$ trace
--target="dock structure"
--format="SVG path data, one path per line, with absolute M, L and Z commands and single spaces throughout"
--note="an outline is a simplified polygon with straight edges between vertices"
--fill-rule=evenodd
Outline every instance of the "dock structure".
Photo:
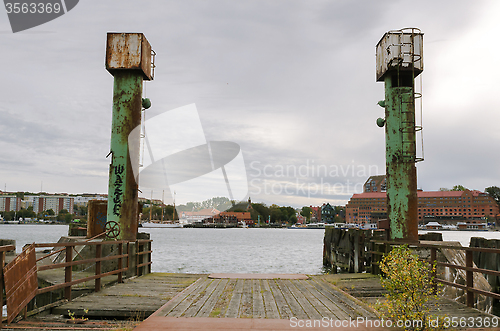
M 311 330 L 337 329 L 338 325 L 360 330 L 372 329 L 365 321 L 380 321 L 381 317 L 373 307 L 374 302 L 384 299 L 385 290 L 380 286 L 380 277 L 366 273 L 318 275 L 310 276 L 298 274 L 217 274 L 207 275 L 155 273 L 133 278 L 91 294 L 74 299 L 47 310 L 45 315 L 38 315 L 4 326 L 4 330 L 32 330 L 37 328 L 47 330 L 76 329 L 99 329 L 138 330 L 295 330 L 305 323 L 316 323 L 316 327 L 306 329 Z M 440 311 L 435 310 L 430 312 L 457 318 L 491 319 L 496 317 L 441 297 L 437 303 Z M 80 324 L 72 324 L 72 316 L 78 320 L 83 317 L 89 320 L 80 320 Z M 394 328 L 377 327 L 377 330 L 390 330 Z

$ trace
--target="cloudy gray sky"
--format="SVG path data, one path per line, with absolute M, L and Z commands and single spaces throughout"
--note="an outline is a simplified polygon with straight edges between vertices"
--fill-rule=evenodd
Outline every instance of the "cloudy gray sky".
M 145 94 L 154 103 L 146 116 L 151 117 L 195 102 L 207 141 L 221 140 L 239 143 L 243 156 L 252 200 L 291 206 L 316 205 L 325 202 L 344 205 L 369 175 L 385 173 L 384 132 L 374 123 L 384 110 L 375 104 L 384 97 L 384 85 L 375 81 L 375 45 L 387 30 L 418 26 L 424 34 L 423 114 L 425 162 L 418 163 L 418 186 L 427 191 L 460 184 L 478 190 L 494 185 L 500 186 L 499 130 L 500 114 L 500 68 L 498 64 L 500 2 L 479 0 L 363 1 L 278 0 L 194 1 L 82 0 L 72 11 L 46 24 L 18 33 L 12 33 L 5 9 L 0 9 L 0 188 L 9 191 L 41 191 L 77 193 L 106 193 L 111 119 L 113 78 L 104 68 L 106 32 L 144 32 L 157 54 L 155 80 L 146 83 Z M 183 192 L 177 192 L 176 201 L 183 203 Z M 173 198 L 166 192 L 166 202 Z

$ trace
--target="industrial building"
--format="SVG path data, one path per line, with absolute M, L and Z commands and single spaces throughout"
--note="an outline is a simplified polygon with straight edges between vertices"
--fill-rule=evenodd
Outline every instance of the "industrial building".
M 468 222 L 479 221 L 484 221 L 485 218 L 495 218 L 500 213 L 499 208 L 494 199 L 486 193 L 475 190 L 455 191 L 423 191 L 419 190 L 417 193 L 418 201 L 418 220 L 420 225 L 432 220 L 440 220 L 441 223 L 453 223 L 459 220 L 467 220 Z M 346 206 L 346 222 L 359 224 L 361 225 L 374 222 L 380 219 L 387 218 L 387 201 L 386 192 L 364 192 L 360 194 L 354 194 Z

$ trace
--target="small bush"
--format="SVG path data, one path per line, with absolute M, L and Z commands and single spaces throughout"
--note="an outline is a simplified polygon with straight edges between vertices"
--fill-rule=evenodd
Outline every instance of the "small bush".
M 395 247 L 388 255 L 385 255 L 380 264 L 381 271 L 385 274 L 381 280 L 382 286 L 389 292 L 386 295 L 386 300 L 381 306 L 380 311 L 384 317 L 391 320 L 396 326 L 397 322 L 407 330 L 426 330 L 431 328 L 428 322 L 431 317 L 427 303 L 430 299 L 438 297 L 434 293 L 432 272 L 435 270 L 436 266 L 432 266 L 427 262 L 419 260 L 418 256 L 412 253 L 407 245 Z

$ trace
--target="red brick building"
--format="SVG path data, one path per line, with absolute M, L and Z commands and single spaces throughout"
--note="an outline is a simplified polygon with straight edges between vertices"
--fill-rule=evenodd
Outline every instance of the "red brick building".
M 470 222 L 476 221 L 484 221 L 485 218 L 490 217 L 495 218 L 500 213 L 499 208 L 495 201 L 486 193 L 475 190 L 474 191 L 467 190 L 463 191 L 418 191 L 418 216 L 419 224 L 423 224 L 430 220 L 442 220 L 448 222 L 459 220 L 466 220 Z M 359 194 L 354 194 L 346 206 L 346 223 L 351 223 L 364 224 L 373 222 L 378 219 L 387 217 L 387 201 L 385 192 L 366 192 Z

